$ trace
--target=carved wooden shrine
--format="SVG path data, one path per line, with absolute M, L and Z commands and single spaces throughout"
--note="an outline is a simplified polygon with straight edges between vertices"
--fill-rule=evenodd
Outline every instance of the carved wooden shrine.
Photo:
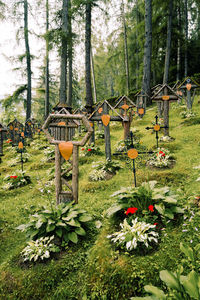
M 87 119 L 84 115 L 74 115 L 67 113 L 68 114 L 63 114 L 61 109 L 60 113 L 50 114 L 46 120 L 42 128 L 44 132 L 50 143 L 55 145 L 55 179 L 56 195 L 57 205 L 61 202 L 66 202 L 73 201 L 78 204 L 78 177 L 79 171 L 78 166 L 79 146 L 84 146 L 87 141 L 88 141 L 92 134 L 93 130 L 89 123 Z M 68 132 L 72 127 L 77 129 L 77 121 L 81 121 L 86 128 L 87 132 L 81 141 L 70 141 L 71 145 L 73 145 L 72 160 L 68 160 L 70 167 L 65 171 L 62 170 L 62 165 L 64 162 L 60 152 L 59 147 L 62 143 L 69 142 L 68 136 L 69 136 Z M 66 179 L 66 175 L 72 170 L 72 181 L 71 186 Z M 48 130 L 51 128 L 51 131 Z M 63 189 L 66 188 L 67 190 Z
M 21 123 L 16 119 L 14 120 L 8 124 L 7 128 L 8 130 L 8 134 L 9 136 L 12 141 L 12 145 L 14 146 L 18 145 L 20 138 L 21 132 L 22 132 L 24 127 L 22 123 Z
M 164 103 L 164 134 L 165 136 L 169 136 L 169 103 L 172 102 L 179 101 L 177 100 L 181 97 L 180 96 L 176 94 L 176 93 L 171 87 L 166 84 L 164 84 L 152 97 L 151 99 L 155 101 L 162 102 Z
M 196 96 L 196 91 L 200 86 L 196 81 L 188 77 L 177 87 L 177 93 L 178 95 L 183 97 L 185 100 L 187 107 L 188 110 L 191 110 L 194 100 L 195 94 Z

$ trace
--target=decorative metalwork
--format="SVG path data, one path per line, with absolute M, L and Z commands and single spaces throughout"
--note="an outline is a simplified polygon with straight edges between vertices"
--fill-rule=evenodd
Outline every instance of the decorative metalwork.
M 158 117 L 157 115 L 155 116 L 156 122 L 154 126 L 155 127 L 147 127 L 144 129 L 148 130 L 153 129 L 154 131 L 155 133 L 156 131 L 156 143 L 158 149 L 158 142 L 159 138 L 158 133 L 161 129 L 166 128 L 168 128 L 168 126 L 160 126 L 160 124 L 158 124 Z

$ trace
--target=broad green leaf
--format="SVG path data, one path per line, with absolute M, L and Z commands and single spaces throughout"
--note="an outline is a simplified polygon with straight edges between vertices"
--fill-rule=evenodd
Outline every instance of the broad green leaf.
M 76 220 L 73 219 L 68 222 L 66 220 L 66 224 L 71 225 L 69 226 L 80 227 L 81 226 L 79 222 Z M 64 221 L 64 218 L 63 219 Z
M 166 299 L 166 296 L 163 291 L 154 286 L 149 285 L 145 285 L 147 286 L 144 286 L 144 288 L 147 293 L 151 293 L 151 294 L 159 299 L 159 300 Z
M 163 202 L 166 202 L 170 204 L 176 204 L 177 202 L 177 200 L 176 199 L 169 196 L 167 196 L 167 198 L 166 196 L 164 200 L 163 198 Z
M 69 235 L 68 236 L 69 240 L 73 242 L 73 243 L 77 243 L 78 242 L 78 238 L 76 233 L 75 232 L 71 232 L 67 234 Z
M 153 296 L 146 296 L 144 297 L 132 297 L 129 299 L 134 300 L 159 300 L 157 297 Z
M 35 225 L 38 230 L 43 224 L 44 224 L 42 220 L 40 219 L 39 219 L 36 224 L 37 225 Z
M 164 205 L 160 204 L 157 204 L 156 203 L 155 208 L 160 214 L 164 215 L 165 211 L 165 209 Z
M 170 209 L 175 213 L 179 213 L 183 214 L 184 213 L 184 209 L 180 207 L 175 206 Z
M 185 290 L 189 295 L 190 297 L 198 300 L 200 299 L 200 295 L 198 285 L 199 277 L 197 273 L 193 270 L 187 275 L 189 276 L 180 276 L 180 280 L 182 284 L 183 285 Z
M 48 219 L 48 223 L 49 225 L 54 224 L 55 224 L 55 221 L 51 219 Z
M 180 249 L 187 257 L 190 261 L 194 261 L 194 256 L 192 248 L 190 248 L 187 244 L 183 244 L 181 241 L 180 245 Z
M 122 205 L 120 204 L 115 204 L 113 205 L 108 209 L 106 213 L 108 217 L 112 216 L 112 215 L 121 210 L 122 210 Z
M 79 221 L 82 222 L 88 222 L 92 220 L 92 217 L 89 215 L 83 215 L 79 217 Z
M 169 219 L 173 219 L 174 217 L 174 215 L 170 209 L 165 209 L 164 216 L 168 217 Z
M 22 231 L 23 232 L 26 228 L 26 224 L 22 224 L 17 227 L 15 228 Z
M 66 223 L 62 222 L 63 221 L 58 221 L 56 224 L 56 226 L 59 226 L 66 227 Z
M 53 224 L 48 224 L 46 228 L 46 232 L 50 232 L 54 230 L 55 229 L 55 225 Z
M 63 237 L 64 237 L 65 242 L 69 242 L 68 233 L 64 233 Z
M 74 218 L 78 215 L 78 212 L 76 211 L 73 211 L 69 212 L 69 213 L 65 218 L 66 221 L 69 221 Z
M 164 270 L 160 271 L 160 276 L 161 280 L 165 282 L 169 288 L 175 289 L 175 290 L 179 291 L 181 290 L 180 287 L 179 281 L 173 273 L 167 270 Z
M 158 193 L 154 194 L 153 192 L 152 199 L 154 200 L 165 199 L 165 196 L 161 194 L 156 194 Z
M 62 210 L 62 214 L 65 214 L 71 207 L 72 206 L 66 205 Z
M 59 227 L 56 231 L 57 236 L 61 238 L 62 236 L 62 229 L 60 228 Z
M 80 228 L 76 228 L 75 231 L 78 235 L 85 236 L 86 234 L 85 230 L 81 227 Z

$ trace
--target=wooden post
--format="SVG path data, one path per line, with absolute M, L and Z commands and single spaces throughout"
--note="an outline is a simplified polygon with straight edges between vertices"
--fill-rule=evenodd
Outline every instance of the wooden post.
M 187 109 L 190 110 L 192 109 L 192 105 L 191 96 L 191 91 L 189 90 L 187 90 Z
M 60 202 L 60 193 L 62 188 L 61 181 L 61 156 L 60 154 L 58 145 L 55 145 L 55 182 L 56 194 L 56 198 L 57 206 Z
M 78 165 L 79 157 L 78 159 L 79 154 L 79 150 L 78 146 L 73 145 L 73 158 L 72 175 L 72 187 L 73 201 L 74 199 L 75 203 L 78 203 L 78 187 L 79 189 L 78 182 L 79 170 Z
M 164 131 L 164 136 L 169 136 L 169 101 L 164 101 L 164 128 L 165 126 Z M 168 91 L 166 87 L 165 87 L 164 92 L 166 96 L 168 92 Z
M 105 143 L 105 147 L 106 159 L 111 160 L 111 150 L 110 135 L 110 129 L 109 124 L 106 126 L 104 126 Z M 105 102 L 104 104 L 104 109 L 103 109 L 105 114 L 108 114 L 109 112 L 108 106 Z

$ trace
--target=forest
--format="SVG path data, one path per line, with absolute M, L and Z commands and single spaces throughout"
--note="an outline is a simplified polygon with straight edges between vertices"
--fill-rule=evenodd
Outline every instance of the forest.
M 0 26 L 5 26 L 5 32 L 0 39 L 0 62 L 2 58 L 2 73 L 8 82 L 7 89 L 1 84 L 0 97 L 0 300 L 48 300 L 135 300 L 143 299 L 159 300 L 170 299 L 185 300 L 200 299 L 200 237 L 199 233 L 200 217 L 200 108 L 200 0 L 61 0 L 0 0 Z M 5 60 L 10 69 L 6 75 Z

